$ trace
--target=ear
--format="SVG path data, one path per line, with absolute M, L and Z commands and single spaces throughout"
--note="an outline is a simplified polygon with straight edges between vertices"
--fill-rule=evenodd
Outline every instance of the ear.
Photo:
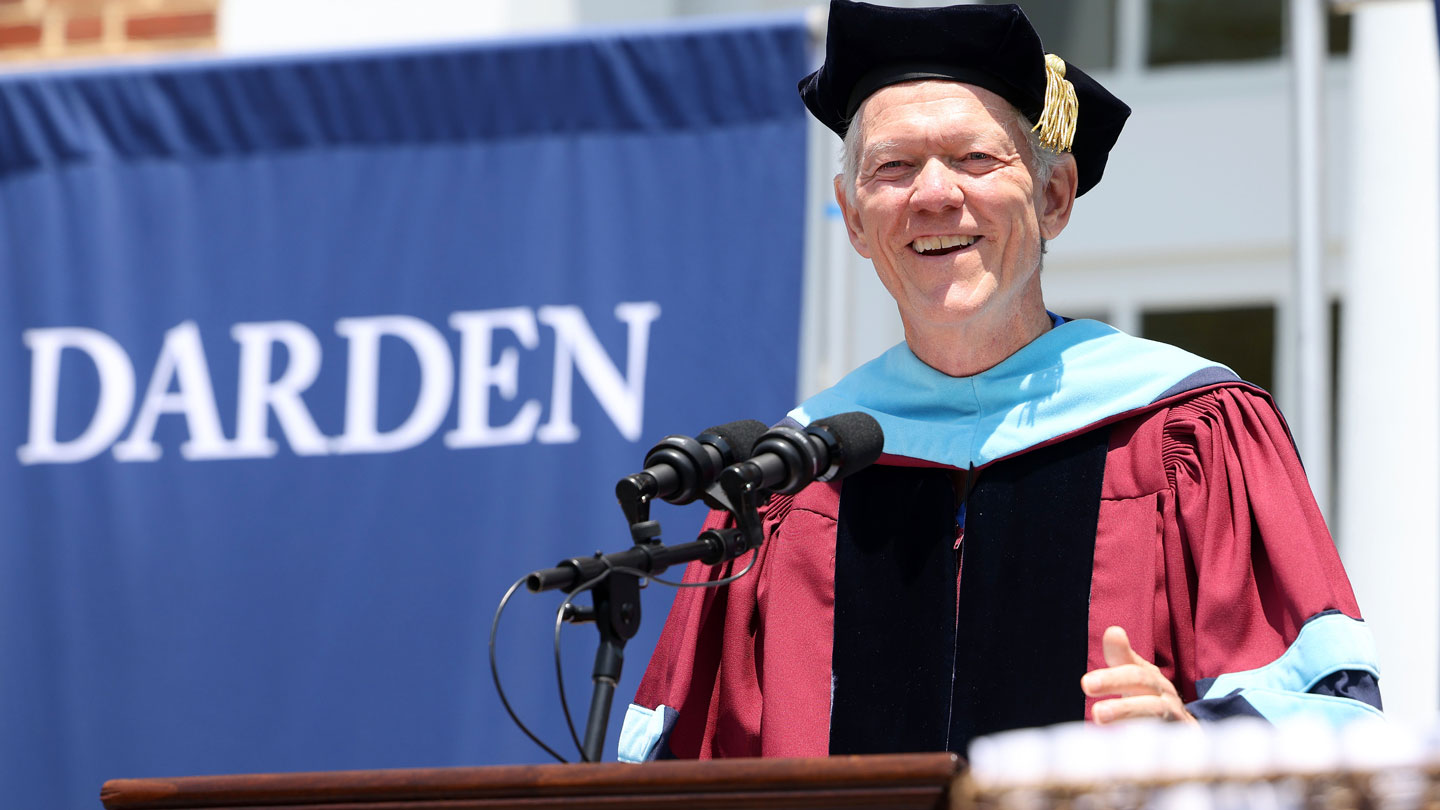
M 1072 212 L 1078 186 L 1078 171 L 1073 155 L 1065 154 L 1052 173 L 1048 183 L 1041 191 L 1037 204 L 1037 212 L 1042 237 L 1048 240 L 1057 237 L 1065 228 Z
M 855 250 L 863 257 L 867 259 L 872 258 L 866 237 L 861 224 L 858 211 L 848 198 L 846 194 L 842 175 L 837 174 L 834 178 L 833 184 L 836 201 L 843 215 L 849 239 Z

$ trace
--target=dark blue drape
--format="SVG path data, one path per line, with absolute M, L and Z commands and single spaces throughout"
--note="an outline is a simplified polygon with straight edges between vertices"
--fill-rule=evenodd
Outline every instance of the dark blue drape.
M 0 754 L 13 807 L 91 807 L 104 778 L 174 774 L 490 764 L 545 759 L 506 719 L 490 683 L 484 644 L 502 591 L 527 570 L 630 541 L 611 488 L 659 437 L 743 417 L 774 421 L 793 403 L 800 287 L 805 121 L 793 86 L 806 69 L 805 32 L 798 19 L 749 24 L 416 50 L 18 75 L 0 78 L 0 382 L 0 425 L 8 449 L 0 465 Z M 572 752 L 556 703 L 550 636 L 556 597 L 520 596 L 498 639 L 510 699 L 552 743 Z M 670 602 L 665 588 L 648 589 L 643 633 L 631 644 L 618 709 L 631 695 Z M 571 706 L 583 723 L 594 631 L 580 627 L 565 634 Z M 672 540 L 692 539 L 703 509 L 656 509 Z

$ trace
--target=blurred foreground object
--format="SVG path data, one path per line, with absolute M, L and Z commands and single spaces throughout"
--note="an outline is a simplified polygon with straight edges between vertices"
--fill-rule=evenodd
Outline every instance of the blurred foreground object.
M 1423 734 L 1380 720 L 1362 720 L 1340 727 L 1306 717 L 1275 725 L 1257 719 L 1237 718 L 1201 729 L 1147 721 L 1104 726 L 1076 723 L 1007 732 L 976 739 L 970 748 L 969 806 L 988 808 L 1080 806 L 1142 808 L 1264 807 L 1269 808 L 1394 808 L 1431 807 L 1440 796 L 1440 736 L 1434 728 Z

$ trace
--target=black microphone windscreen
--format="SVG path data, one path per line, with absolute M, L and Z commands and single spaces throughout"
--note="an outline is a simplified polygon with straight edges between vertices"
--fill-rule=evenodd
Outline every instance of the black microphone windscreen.
M 877 421 L 868 414 L 859 411 L 839 414 L 815 420 L 809 427 L 824 429 L 834 438 L 839 450 L 839 469 L 831 480 L 842 478 L 874 463 L 883 452 L 884 444 L 883 430 Z M 831 459 L 833 465 L 837 459 Z
M 722 465 L 727 466 L 750 458 L 755 444 L 768 428 L 764 423 L 753 419 L 746 419 L 708 428 L 697 437 L 702 442 L 708 442 L 718 447 L 724 457 Z

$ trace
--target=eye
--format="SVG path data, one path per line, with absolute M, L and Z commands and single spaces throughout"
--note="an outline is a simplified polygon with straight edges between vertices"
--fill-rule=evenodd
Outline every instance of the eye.
M 869 173 L 869 177 L 883 181 L 889 181 L 898 180 L 911 171 L 912 162 L 903 158 L 883 160 L 876 164 L 873 170 Z
M 980 151 L 972 151 L 963 154 L 953 164 L 957 169 L 972 173 L 988 173 L 1001 165 L 1002 161 L 991 153 Z

